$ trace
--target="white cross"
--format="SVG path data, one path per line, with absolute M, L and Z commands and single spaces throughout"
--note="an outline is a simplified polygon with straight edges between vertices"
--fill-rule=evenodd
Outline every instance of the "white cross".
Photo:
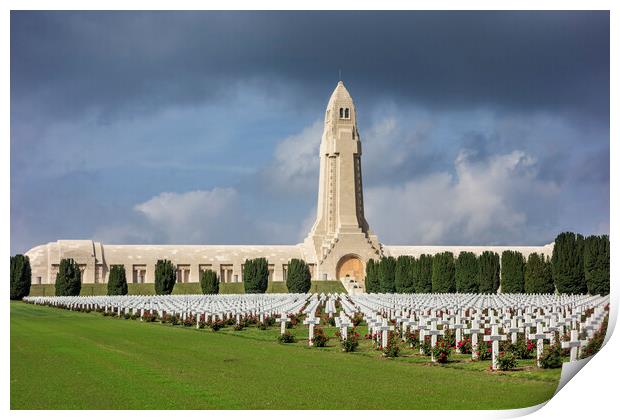
M 570 348 L 570 361 L 572 362 L 577 360 L 580 347 L 582 346 L 582 341 L 579 340 L 578 336 L 579 334 L 577 330 L 571 330 L 570 340 L 566 342 L 562 342 L 561 345 L 562 348 Z
M 484 329 L 479 327 L 479 324 L 477 320 L 473 320 L 471 324 L 471 328 L 464 331 L 471 335 L 472 355 L 472 359 L 478 359 L 478 333 L 484 333 Z
M 281 334 L 282 336 L 285 332 L 286 328 L 286 324 L 288 321 L 288 317 L 283 313 L 282 313 L 279 318 L 278 317 L 275 321 L 280 323 L 281 330 Z
M 344 316 L 340 318 L 339 326 L 341 331 L 341 339 L 346 341 L 348 332 L 348 327 L 352 325 L 352 324 L 349 319 L 345 316 Z
M 378 328 L 382 333 L 382 348 L 386 349 L 388 342 L 388 331 L 393 330 L 395 330 L 393 326 L 388 325 L 387 320 L 384 319 L 383 322 Z
M 514 344 L 517 342 L 517 333 L 521 331 L 521 330 L 522 329 L 517 326 L 517 318 L 512 318 L 511 321 L 511 326 L 505 330 L 507 332 L 511 334 L 511 343 Z
M 421 320 L 418 325 L 417 328 L 419 331 L 419 340 L 420 346 L 419 353 L 422 354 L 424 353 L 423 345 L 425 342 L 426 332 L 428 329 L 427 325 L 425 320 Z
M 434 349 L 436 345 L 437 340 L 437 336 L 442 335 L 444 335 L 444 331 L 442 330 L 437 329 L 437 326 L 436 321 L 432 321 L 431 324 L 430 329 L 428 332 L 429 335 L 431 335 L 431 347 Z M 431 359 L 433 362 L 435 361 L 434 356 L 431 352 Z
M 548 333 L 548 338 L 549 336 L 551 346 L 555 345 L 555 332 L 559 331 L 560 329 L 556 324 L 556 322 L 555 317 L 551 317 L 549 323 L 548 327 L 546 329 Z
M 456 342 L 458 345 L 458 342 L 462 341 L 462 329 L 465 328 L 465 324 L 462 323 L 460 315 L 456 315 L 455 319 L 455 323 L 451 326 L 456 330 L 456 335 L 455 340 L 456 338 Z M 457 346 L 457 352 L 460 353 L 460 350 Z
M 410 318 L 403 321 L 402 338 L 404 340 L 405 340 L 407 331 L 409 330 L 409 327 L 414 326 L 416 322 L 413 318 Z M 411 346 L 413 346 L 413 343 L 411 343 Z
M 547 334 L 544 333 L 542 325 L 539 321 L 537 324 L 537 330 L 535 334 L 529 334 L 528 339 L 533 340 L 537 340 L 537 364 L 540 368 L 540 360 L 543 352 L 543 348 L 544 340 L 548 338 Z
M 318 325 L 320 321 L 319 320 L 318 318 L 306 318 L 303 322 L 303 324 L 305 324 L 309 326 L 308 346 L 312 346 L 313 344 L 314 330 L 314 325 Z
M 499 335 L 498 329 L 498 325 L 492 325 L 491 335 L 485 335 L 484 338 L 485 341 L 492 341 L 492 369 L 497 371 L 497 358 L 499 351 L 499 341 L 504 341 L 508 338 L 504 335 Z

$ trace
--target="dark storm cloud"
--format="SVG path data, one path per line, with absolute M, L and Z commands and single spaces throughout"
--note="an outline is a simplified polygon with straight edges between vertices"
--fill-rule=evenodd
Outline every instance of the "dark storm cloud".
M 125 117 L 174 104 L 191 104 L 211 100 L 231 93 L 228 85 L 240 80 L 256 81 L 276 89 L 283 83 L 299 95 L 299 106 L 316 106 L 314 90 L 333 86 L 339 68 L 359 97 L 386 97 L 438 106 L 472 107 L 481 104 L 511 108 L 567 110 L 607 120 L 609 102 L 601 99 L 607 97 L 609 88 L 609 16 L 607 12 L 227 12 L 122 12 L 64 13 L 13 12 L 11 24 L 11 80 L 12 104 L 19 110 L 57 117 L 73 118 L 83 111 L 99 111 L 104 120 L 121 114 Z
M 110 243 L 293 243 L 301 240 L 310 227 L 316 204 L 318 177 L 318 149 L 323 127 L 322 113 L 340 70 L 357 106 L 363 148 L 364 200 L 370 224 L 384 243 L 422 244 L 540 244 L 550 242 L 558 231 L 575 230 L 585 234 L 609 232 L 609 12 L 553 12 L 11 12 L 11 252 L 23 252 L 34 245 L 63 238 L 92 238 Z M 415 226 L 403 227 L 406 220 L 416 220 Z

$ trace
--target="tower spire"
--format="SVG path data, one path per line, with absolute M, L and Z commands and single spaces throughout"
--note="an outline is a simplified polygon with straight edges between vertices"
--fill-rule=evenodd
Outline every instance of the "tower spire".
M 333 276 L 339 261 L 346 249 L 355 251 L 354 254 L 365 260 L 379 256 L 381 251 L 378 239 L 370 230 L 364 214 L 361 160 L 362 148 L 357 126 L 356 111 L 353 99 L 341 79 L 330 96 L 325 113 L 324 129 L 320 149 L 320 166 L 319 185 L 316 220 L 305 242 L 314 250 L 320 271 Z

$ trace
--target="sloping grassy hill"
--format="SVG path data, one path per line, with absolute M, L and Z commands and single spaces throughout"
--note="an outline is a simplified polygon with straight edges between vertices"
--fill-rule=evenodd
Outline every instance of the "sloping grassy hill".
M 245 409 L 470 409 L 515 408 L 538 404 L 550 398 L 557 386 L 560 371 L 525 370 L 508 374 L 490 373 L 487 362 L 469 362 L 466 356 L 447 366 L 431 366 L 425 358 L 403 351 L 404 358 L 385 359 L 364 340 L 359 353 L 343 354 L 333 339 L 326 349 L 307 348 L 303 341 L 307 336 L 307 328 L 300 326 L 291 331 L 301 340 L 295 344 L 278 344 L 275 339 L 279 332 L 277 326 L 264 331 L 249 327 L 237 333 L 229 327 L 217 332 L 192 328 L 104 317 L 97 312 L 82 313 L 12 302 L 11 307 L 10 409 L 206 409 L 210 408 Z M 334 328 L 326 328 L 327 334 L 333 334 Z
M 310 292 L 315 293 L 346 293 L 346 291 L 339 281 L 313 281 Z M 128 286 L 128 294 L 133 295 L 153 295 L 155 292 L 153 283 L 137 284 L 130 283 Z M 201 294 L 200 283 L 177 283 L 173 290 L 173 294 Z M 107 295 L 107 284 L 83 284 L 80 295 Z M 55 293 L 55 287 L 52 283 L 51 285 L 31 285 L 30 296 L 53 296 Z M 220 294 L 237 294 L 244 293 L 243 283 L 220 283 Z M 270 282 L 268 286 L 267 293 L 287 293 L 286 283 L 282 282 Z

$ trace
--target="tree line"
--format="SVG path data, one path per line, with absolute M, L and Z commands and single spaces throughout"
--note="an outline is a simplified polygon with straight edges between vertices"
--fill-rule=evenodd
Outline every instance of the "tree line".
M 594 235 L 586 237 L 572 232 L 563 232 L 556 237 L 553 253 L 550 258 L 538 253 L 532 253 L 526 258 L 518 251 L 506 250 L 500 255 L 491 251 L 485 251 L 479 256 L 465 251 L 456 256 L 449 251 L 432 255 L 424 254 L 417 258 L 412 256 L 386 257 L 376 260 L 370 260 L 366 266 L 366 292 L 371 293 L 497 293 L 499 289 L 504 293 L 546 293 L 608 295 L 610 287 L 610 277 L 609 264 L 610 260 L 608 235 Z
M 31 271 L 30 262 L 27 256 L 19 254 L 11 257 L 10 266 L 10 299 L 19 300 L 29 295 L 31 286 Z M 55 296 L 76 296 L 80 294 L 82 282 L 80 269 L 78 264 L 73 258 L 61 259 L 55 281 Z M 265 258 L 247 259 L 243 266 L 243 285 L 246 293 L 265 293 L 268 287 L 269 277 L 268 263 Z M 286 284 L 289 293 L 305 293 L 309 291 L 311 286 L 311 273 L 308 264 L 300 259 L 292 259 L 288 265 Z M 171 294 L 176 283 L 176 268 L 170 260 L 157 260 L 155 268 L 155 278 L 154 285 L 156 294 L 161 295 Z M 128 295 L 128 283 L 124 265 L 111 265 L 107 286 L 107 295 Z M 200 286 L 203 294 L 218 294 L 220 281 L 219 277 L 215 271 L 208 269 L 200 273 Z

